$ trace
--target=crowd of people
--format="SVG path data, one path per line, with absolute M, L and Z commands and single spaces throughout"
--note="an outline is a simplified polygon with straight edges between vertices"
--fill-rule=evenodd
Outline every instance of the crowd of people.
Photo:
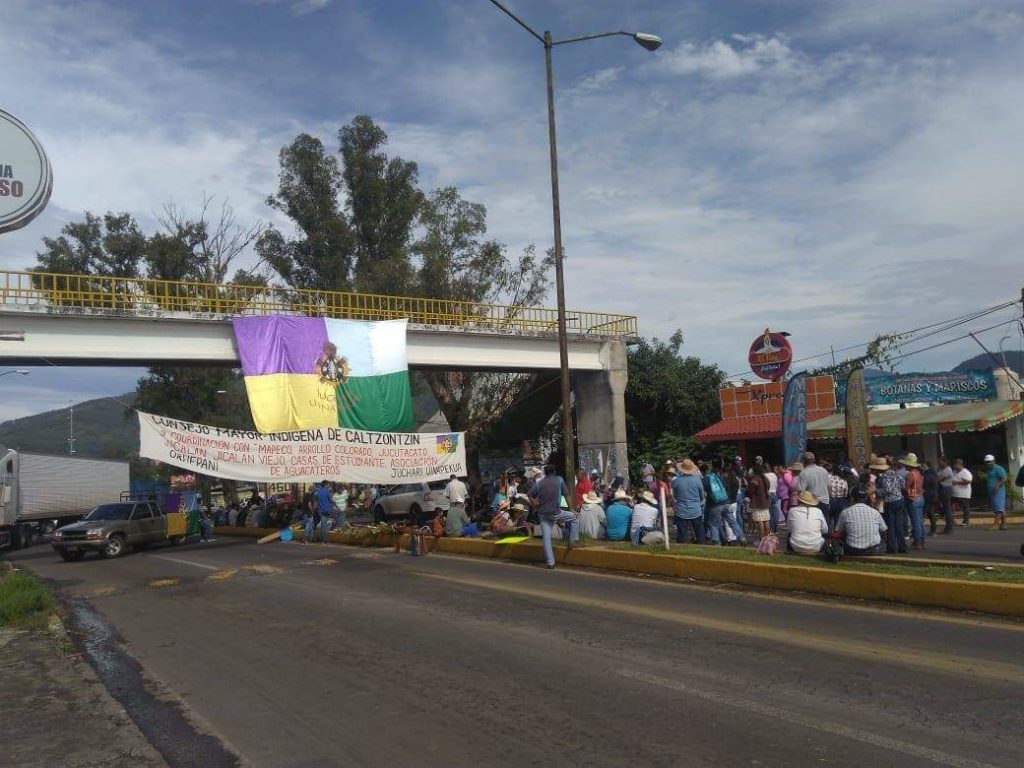
M 452 475 L 444 491 L 449 510 L 436 509 L 428 530 L 433 537 L 542 537 L 548 567 L 554 567 L 552 540 L 563 539 L 570 548 L 579 538 L 647 544 L 664 543 L 662 503 L 676 542 L 729 546 L 766 543 L 783 532 L 787 551 L 807 555 L 819 554 L 830 540 L 849 554 L 896 553 L 924 549 L 928 536 L 951 534 L 957 525 L 970 525 L 974 477 L 963 460 L 940 456 L 934 467 L 914 454 L 872 456 L 867 466 L 858 468 L 840 462 L 818 461 L 810 451 L 788 467 L 768 462 L 758 455 L 748 469 L 741 459 L 671 459 L 659 470 L 645 463 L 637 485 L 620 475 L 605 484 L 597 471 L 578 470 L 573 497 L 553 465 L 520 473 L 510 472 L 471 491 L 465 481 Z M 211 540 L 214 525 L 287 528 L 297 522 L 303 526 L 302 542 L 327 541 L 329 531 L 345 525 L 348 511 L 371 507 L 380 487 L 358 488 L 325 480 L 298 499 L 285 495 L 264 500 L 255 490 L 247 501 L 212 510 L 206 505 L 200 515 L 201 540 Z M 996 528 L 1006 529 L 1006 470 L 986 454 L 985 482 Z
M 748 469 L 740 458 L 699 461 L 683 458 L 668 461 L 658 472 L 650 463 L 642 466 L 640 483 L 634 487 L 621 475 L 605 486 L 598 473 L 578 472 L 573 499 L 554 466 L 519 476 L 503 477 L 474 513 L 466 513 L 467 488 L 454 476 L 445 491 L 452 506 L 447 516 L 439 510 L 431 532 L 438 536 L 542 536 L 548 566 L 553 567 L 552 539 L 564 538 L 570 547 L 580 538 L 629 542 L 635 545 L 663 543 L 662 502 L 676 542 L 734 546 L 767 542 L 783 532 L 787 550 L 798 555 L 818 555 L 830 542 L 848 554 L 898 553 L 924 549 L 928 536 L 951 534 L 955 528 L 954 513 L 961 515 L 961 527 L 970 523 L 973 476 L 962 459 L 939 458 L 935 467 L 914 455 L 872 456 L 867 466 L 856 468 L 841 462 L 818 461 L 811 451 L 789 466 L 773 465 L 758 455 Z M 995 515 L 995 528 L 1006 529 L 1006 470 L 985 455 L 988 502 Z

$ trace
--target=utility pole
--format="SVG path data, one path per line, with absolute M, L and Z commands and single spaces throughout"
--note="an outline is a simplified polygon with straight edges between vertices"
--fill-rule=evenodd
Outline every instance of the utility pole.
M 74 406 L 73 404 L 69 406 L 69 436 L 67 440 L 68 444 L 68 455 L 75 455 L 75 442 L 76 440 L 74 434 Z

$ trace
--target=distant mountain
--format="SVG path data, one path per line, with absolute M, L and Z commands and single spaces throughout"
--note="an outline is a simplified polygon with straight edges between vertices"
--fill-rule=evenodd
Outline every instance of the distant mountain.
M 996 364 L 988 354 L 982 353 L 960 363 L 953 370 L 959 372 L 972 369 L 988 369 L 1000 367 Z M 1020 374 L 1024 374 L 1024 354 L 1019 350 L 1005 350 L 1006 365 L 1010 370 Z M 993 350 L 994 355 L 1001 360 L 1001 355 L 997 350 Z
M 138 451 L 138 429 L 136 420 L 121 403 L 109 397 L 86 401 L 74 405 L 75 455 L 89 458 L 126 459 Z M 70 421 L 68 407 L 56 410 L 4 422 L 0 426 L 0 445 L 30 453 L 67 454 Z M 134 402 L 134 392 L 117 397 L 128 405 Z

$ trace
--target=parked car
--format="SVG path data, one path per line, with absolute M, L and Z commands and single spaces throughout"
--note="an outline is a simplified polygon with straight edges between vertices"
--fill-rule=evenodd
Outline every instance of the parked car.
M 57 529 L 53 534 L 52 547 L 66 561 L 80 561 L 87 552 L 98 552 L 103 558 L 118 558 L 130 547 L 141 549 L 151 544 L 169 541 L 174 545 L 184 542 L 187 523 L 186 517 L 176 513 L 168 518 L 156 503 L 145 501 L 125 501 L 98 505 L 80 521 Z
M 429 483 L 411 483 L 389 487 L 374 501 L 373 518 L 375 522 L 382 522 L 391 518 L 406 517 L 411 518 L 418 522 L 425 522 L 433 516 L 436 509 L 440 508 L 446 512 L 451 504 L 444 494 L 447 481 L 437 481 Z

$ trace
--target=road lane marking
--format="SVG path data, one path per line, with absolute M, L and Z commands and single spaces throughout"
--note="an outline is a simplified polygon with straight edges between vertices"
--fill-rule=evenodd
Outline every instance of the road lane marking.
M 150 581 L 148 585 L 150 589 L 158 589 L 178 586 L 181 581 L 177 578 L 162 578 Z
M 463 586 L 500 592 L 582 607 L 614 612 L 642 618 L 669 622 L 744 637 L 757 642 L 758 647 L 778 643 L 827 654 L 843 656 L 876 664 L 881 663 L 913 667 L 941 674 L 1010 683 L 1024 686 L 1024 667 L 1008 663 L 914 649 L 902 649 L 901 653 L 891 658 L 884 655 L 880 645 L 823 635 L 815 635 L 680 611 L 661 609 L 533 588 L 486 582 L 476 579 L 455 577 L 421 571 L 409 571 L 424 577 Z
M 210 574 L 207 578 L 208 581 L 224 581 L 229 580 L 239 573 L 239 569 L 235 569 L 229 569 L 217 571 Z
M 163 555 L 151 555 L 150 558 L 159 559 L 180 564 L 187 565 L 213 571 L 221 570 L 220 566 L 213 566 L 206 564 L 174 557 Z
M 277 566 L 262 564 L 252 564 L 242 566 L 242 570 L 265 575 L 270 575 L 284 573 L 285 569 Z
M 115 594 L 119 591 L 119 587 L 115 586 L 100 586 L 84 594 L 85 599 L 89 599 L 107 596 Z
M 875 734 L 841 724 L 758 703 L 745 698 L 702 688 L 679 681 L 632 670 L 615 670 L 619 676 L 635 680 L 659 687 L 673 690 L 733 709 L 741 708 L 767 718 L 771 723 L 781 720 L 805 728 L 810 728 L 877 747 L 956 768 L 997 768 L 990 764 L 904 741 Z
M 699 591 L 711 594 L 733 596 L 750 600 L 763 600 L 802 605 L 810 605 L 822 608 L 914 619 L 965 626 L 972 628 L 983 627 L 1024 633 L 1024 623 L 978 615 L 964 617 L 920 610 L 896 603 L 875 605 L 863 605 L 850 602 L 854 598 L 840 599 L 809 595 L 804 596 L 786 595 L 727 582 L 717 584 L 701 583 L 682 579 L 674 580 L 662 577 L 633 574 L 620 574 L 585 568 L 568 568 L 562 571 L 575 576 L 650 584 L 674 589 Z M 484 559 L 478 557 L 445 553 L 438 553 L 438 557 L 483 565 L 516 567 L 536 570 L 536 564 L 506 560 Z

